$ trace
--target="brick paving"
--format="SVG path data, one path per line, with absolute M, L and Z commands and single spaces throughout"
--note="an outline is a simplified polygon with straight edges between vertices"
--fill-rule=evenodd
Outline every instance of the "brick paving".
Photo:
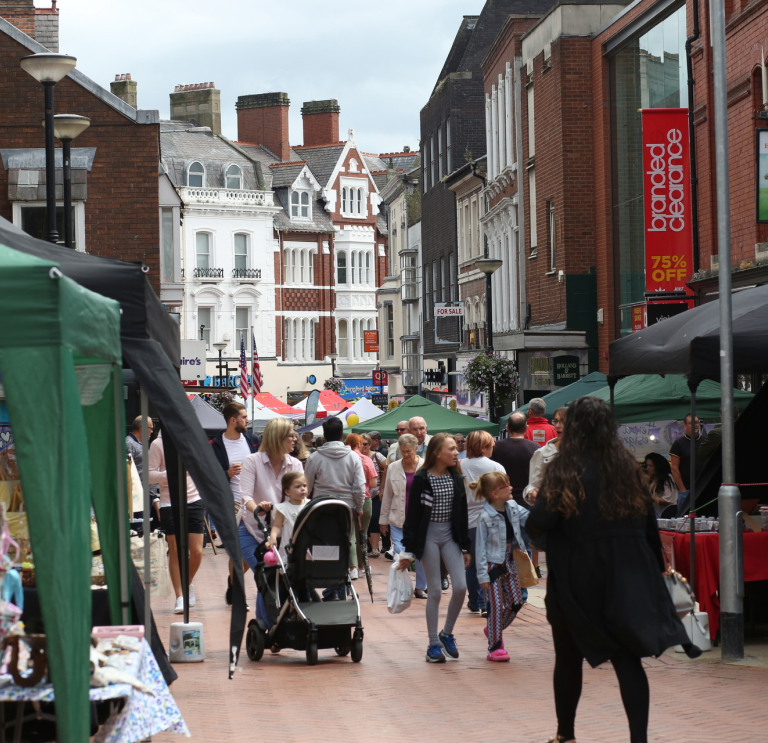
M 551 680 L 554 656 L 544 610 L 532 604 L 524 608 L 504 638 L 513 661 L 497 665 L 485 661 L 484 619 L 463 611 L 455 631 L 462 659 L 437 666 L 423 661 L 427 643 L 423 601 L 415 601 L 408 611 L 392 617 L 386 610 L 386 578 L 390 563 L 381 558 L 373 561 L 375 604 L 371 604 L 364 581 L 354 583 L 361 594 L 365 634 L 363 662 L 356 664 L 329 651 L 321 651 L 318 666 L 307 667 L 304 653 L 287 649 L 274 656 L 267 652 L 260 663 L 249 662 L 244 650 L 234 680 L 227 680 L 227 642 L 230 612 L 222 600 L 228 559 L 222 551 L 215 558 L 208 547 L 195 583 L 197 604 L 190 617 L 205 624 L 206 662 L 175 665 L 179 678 L 171 688 L 195 740 L 241 743 L 267 739 L 281 743 L 310 741 L 336 743 L 372 738 L 393 742 L 417 739 L 490 743 L 543 743 L 556 729 Z M 685 664 L 672 654 L 646 661 L 652 701 L 649 742 L 746 743 L 765 739 L 768 711 L 763 698 L 768 685 L 768 669 L 716 664 Z M 615 743 L 628 740 L 628 730 L 613 669 L 608 665 L 593 670 L 585 666 L 584 688 L 576 724 L 579 743 Z M 154 613 L 165 643 L 171 622 L 177 621 L 170 598 L 157 600 Z M 163 734 L 152 738 L 158 743 L 181 741 L 177 735 Z M 252 579 L 248 583 L 249 604 L 255 605 Z

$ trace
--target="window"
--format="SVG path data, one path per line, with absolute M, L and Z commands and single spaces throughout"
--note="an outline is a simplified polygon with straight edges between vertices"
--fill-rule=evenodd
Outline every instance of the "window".
M 346 213 L 347 211 L 347 188 L 345 187 L 343 188 L 342 189 L 342 213 Z
M 434 136 L 430 136 L 430 182 L 433 187 L 436 183 L 435 176 L 435 149 Z
M 347 359 L 348 357 L 348 322 L 344 319 L 340 319 L 338 326 L 338 351 L 340 358 Z
M 206 350 L 210 350 L 211 346 L 211 333 L 212 329 L 211 325 L 212 309 L 200 307 L 198 310 L 198 326 L 197 331 L 199 339 L 206 341 Z
M 527 113 L 528 117 L 528 158 L 533 157 L 535 153 L 535 119 L 534 96 L 534 90 L 533 85 L 529 85 L 527 93 L 527 97 L 528 109 Z
M 369 285 L 371 284 L 371 256 L 370 252 L 366 252 L 365 257 L 365 283 Z
M 242 189 L 242 174 L 241 170 L 238 166 L 233 164 L 228 167 L 226 173 L 226 189 Z
M 451 146 L 451 133 L 450 118 L 447 118 L 445 125 L 446 153 L 446 170 L 449 175 L 452 171 Z
M 444 255 L 440 260 L 440 268 L 441 290 L 441 302 L 448 302 L 447 259 Z
M 248 236 L 244 234 L 236 234 L 234 237 L 234 269 L 245 271 L 248 267 Z
M 309 218 L 309 196 L 307 192 L 302 192 L 301 197 L 301 218 Z
M 362 215 L 363 211 L 362 207 L 363 195 L 363 188 L 358 188 L 357 191 L 357 213 Z
M 306 192 L 301 192 L 293 191 L 291 194 L 291 217 L 305 219 L 310 217 L 309 206 L 309 194 Z
M 550 201 L 548 204 L 548 219 L 549 237 L 550 259 L 550 270 L 552 271 L 556 270 L 556 232 L 555 209 L 554 201 Z
M 443 164 L 443 144 L 442 129 L 439 125 L 437 130 L 438 150 L 438 168 L 439 178 L 441 181 L 444 175 Z
M 432 303 L 432 294 L 431 275 L 428 264 L 423 267 L 423 274 L 425 286 L 425 302 L 423 310 L 425 321 L 429 321 L 431 314 L 430 310 Z
M 458 298 L 458 285 L 456 277 L 456 256 L 452 253 L 449 257 L 449 275 L 450 297 L 450 301 L 455 302 Z
M 24 232 L 45 241 L 47 230 L 47 207 L 43 205 L 20 204 L 16 202 L 14 206 L 14 215 L 18 204 L 21 214 L 21 228 Z M 82 210 L 83 201 L 73 204 L 72 215 L 72 226 L 73 248 L 83 251 L 82 242 L 78 248 L 77 235 L 81 232 L 80 219 L 78 213 L 78 204 Z M 56 227 L 59 237 L 59 244 L 64 245 L 64 205 L 56 205 Z M 14 223 L 19 220 L 14 216 Z M 20 171 L 20 175 L 25 172 L 30 171 Z
M 427 147 L 425 144 L 422 148 L 422 184 L 423 192 L 426 193 L 429 187 L 428 174 L 428 168 Z
M 432 272 L 433 301 L 436 303 L 439 301 L 438 280 L 438 265 L 437 261 L 433 261 L 431 266 Z
M 249 350 L 249 339 L 250 335 L 249 328 L 249 308 L 242 308 L 238 307 L 235 311 L 235 322 L 236 326 L 235 341 L 235 353 L 240 354 L 241 340 L 243 341 L 246 352 Z
M 200 269 L 206 269 L 210 268 L 211 259 L 210 250 L 210 233 L 198 232 L 196 235 L 196 267 Z
M 347 257 L 346 252 L 340 251 L 337 254 L 337 284 L 347 284 Z
M 536 202 L 536 190 L 535 171 L 533 168 L 529 170 L 529 185 L 530 227 L 529 227 L 531 246 L 532 252 L 537 246 L 537 235 Z
M 355 284 L 355 278 L 356 258 L 357 254 L 355 250 L 351 254 L 351 283 Z
M 175 258 L 173 234 L 173 208 L 162 208 L 161 213 L 162 245 L 162 280 L 166 282 L 173 282 L 175 279 Z
M 386 328 L 386 351 L 388 359 L 394 359 L 394 317 L 393 304 L 390 303 L 385 304 Z
M 204 180 L 205 170 L 201 163 L 197 162 L 193 162 L 189 167 L 188 176 L 188 187 L 204 187 Z

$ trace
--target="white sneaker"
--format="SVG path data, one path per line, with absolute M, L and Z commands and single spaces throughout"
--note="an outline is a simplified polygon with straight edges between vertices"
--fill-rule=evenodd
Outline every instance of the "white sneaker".
M 349 570 L 350 579 L 352 580 L 356 580 L 360 577 L 359 576 L 357 568 L 353 568 Z
M 174 610 L 174 614 L 183 614 L 184 611 L 183 596 L 176 598 Z
M 196 599 L 194 591 L 194 587 L 191 583 L 189 586 L 189 604 L 190 608 L 194 607 L 196 604 Z

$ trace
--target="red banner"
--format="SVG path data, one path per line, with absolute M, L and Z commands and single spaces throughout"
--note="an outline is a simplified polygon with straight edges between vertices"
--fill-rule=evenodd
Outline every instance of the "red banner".
M 690 291 L 686 285 L 692 274 L 692 241 L 689 138 L 688 133 L 688 109 L 642 109 L 645 223 L 646 293 Z

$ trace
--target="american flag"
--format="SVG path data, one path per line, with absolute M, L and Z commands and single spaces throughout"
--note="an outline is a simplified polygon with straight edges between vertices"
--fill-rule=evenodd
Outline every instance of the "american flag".
M 255 337 L 252 333 L 252 346 L 253 350 L 252 369 L 252 373 L 251 377 L 252 383 L 252 390 L 254 397 L 261 392 L 263 380 L 261 372 L 258 354 L 255 341 Z
M 241 337 L 240 371 L 240 388 L 241 396 L 246 400 L 248 399 L 249 391 L 247 369 L 244 340 L 244 333 Z

